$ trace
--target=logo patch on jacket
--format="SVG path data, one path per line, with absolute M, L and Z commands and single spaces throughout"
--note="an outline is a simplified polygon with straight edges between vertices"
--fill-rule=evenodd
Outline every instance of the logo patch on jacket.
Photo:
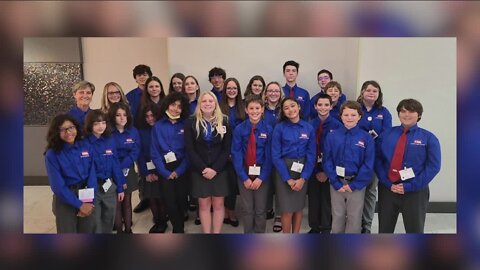
M 84 158 L 89 157 L 89 152 L 87 150 L 83 150 L 81 153 L 81 158 Z
M 184 134 L 184 129 L 180 129 L 178 133 L 179 134 Z
M 361 140 L 360 139 L 357 143 L 357 144 L 354 145 L 364 148 L 365 148 L 365 142 Z
M 106 149 L 105 151 L 105 155 L 112 155 L 113 153 L 111 149 Z
M 301 139 L 309 139 L 308 136 L 308 134 L 306 133 L 301 133 L 300 138 Z
M 125 144 L 129 144 L 134 143 L 134 140 L 131 138 L 127 138 L 125 142 Z
M 379 114 L 379 116 L 378 114 L 376 118 L 379 119 L 383 119 L 383 115 L 381 114 Z
M 304 101 L 304 98 L 302 96 L 298 96 L 297 99 L 299 101 Z
M 265 133 L 260 133 L 259 136 L 259 138 L 266 139 L 267 138 L 267 134 Z
M 423 140 L 415 139 L 412 143 L 412 145 L 426 145 L 421 141 Z

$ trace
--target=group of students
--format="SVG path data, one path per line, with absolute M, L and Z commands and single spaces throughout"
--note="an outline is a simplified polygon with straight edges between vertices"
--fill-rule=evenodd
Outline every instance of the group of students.
M 139 188 L 140 200 L 148 200 L 154 219 L 150 233 L 165 232 L 169 219 L 175 233 L 183 233 L 188 201 L 198 200 L 198 221 L 204 233 L 221 233 L 224 222 L 238 227 L 235 205 L 238 193 L 241 205 L 241 219 L 245 233 L 265 233 L 267 216 L 277 213 L 279 224 L 274 223 L 274 232 L 299 233 L 307 196 L 310 233 L 370 233 L 375 207 L 378 182 L 379 233 L 393 233 L 398 216 L 401 211 L 407 233 L 423 233 L 429 194 L 428 186 L 440 169 L 440 147 L 438 139 L 430 132 L 417 126 L 423 112 L 421 103 L 413 99 L 403 99 L 396 108 L 401 125 L 393 128 L 391 113 L 382 105 L 383 97 L 380 85 L 375 81 L 365 81 L 357 101 L 347 100 L 339 83 L 334 80 L 331 72 L 324 69 L 316 74 L 321 91 L 310 99 L 309 92 L 296 85 L 299 63 L 288 60 L 283 66 L 284 86 L 274 81 L 267 84 L 260 75 L 251 78 L 242 97 L 240 83 L 234 77 L 226 78 L 226 71 L 217 67 L 210 70 L 209 79 L 214 88 L 201 93 L 197 78 L 177 73 L 172 76 L 167 96 L 160 80 L 154 76 L 148 66 L 138 64 L 132 73 L 139 86 L 126 95 L 118 84 L 111 82 L 104 86 L 101 109 L 91 111 L 89 107 L 95 86 L 83 80 L 72 88 L 77 104 L 70 112 L 56 116 L 51 122 L 47 137 L 46 166 L 54 197 L 53 205 L 58 232 L 86 232 L 111 233 L 113 228 L 119 232 L 131 233 L 132 219 L 131 192 Z

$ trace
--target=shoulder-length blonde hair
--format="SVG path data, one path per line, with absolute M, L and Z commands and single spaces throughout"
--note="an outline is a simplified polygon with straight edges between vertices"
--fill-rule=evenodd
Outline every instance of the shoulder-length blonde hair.
M 217 99 L 215 95 L 210 91 L 206 91 L 201 93 L 198 99 L 198 104 L 196 108 L 194 113 L 195 119 L 195 127 L 197 134 L 197 139 L 201 131 L 200 130 L 200 126 L 202 127 L 206 135 L 207 131 L 207 120 L 204 119 L 203 114 L 201 110 L 201 103 L 204 97 L 207 95 L 211 96 L 214 100 L 215 104 L 215 108 L 213 114 L 213 121 L 211 122 L 212 128 L 213 129 L 214 129 L 223 125 L 223 118 L 224 116 L 221 110 Z M 223 139 L 224 133 L 220 133 L 221 138 Z
M 120 102 L 124 103 L 128 105 L 128 100 L 127 100 L 123 90 L 119 84 L 115 82 L 108 82 L 104 87 L 104 88 L 101 101 L 101 110 L 105 113 L 107 113 L 109 109 L 112 104 L 108 99 L 108 88 L 109 86 L 113 86 L 117 88 L 119 90 L 120 94 L 121 97 L 119 102 Z

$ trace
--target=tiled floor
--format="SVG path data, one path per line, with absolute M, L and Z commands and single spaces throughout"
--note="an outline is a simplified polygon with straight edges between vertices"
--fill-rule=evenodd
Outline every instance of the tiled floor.
M 51 210 L 52 200 L 52 192 L 49 186 L 24 186 L 24 233 L 56 233 L 54 218 Z M 456 214 L 427 214 L 427 218 L 425 228 L 425 233 L 456 233 Z M 134 233 L 147 233 L 153 224 L 150 210 L 138 214 L 133 213 L 133 225 L 132 229 Z M 195 212 L 189 212 L 191 218 L 186 222 L 185 233 L 201 233 L 201 226 L 193 223 Z M 230 225 L 224 225 L 222 229 L 222 233 L 243 233 L 243 229 L 240 222 L 240 227 L 235 228 Z M 309 231 L 307 216 L 307 209 L 305 209 L 302 224 L 301 234 Z M 396 233 L 404 233 L 403 223 L 400 215 L 397 225 Z M 376 214 L 372 226 L 372 232 L 378 232 L 378 222 Z M 134 207 L 138 202 L 138 195 L 135 191 L 132 195 L 132 206 Z M 272 233 L 273 220 L 267 220 L 267 232 Z M 171 224 L 167 229 L 167 233 L 171 232 Z

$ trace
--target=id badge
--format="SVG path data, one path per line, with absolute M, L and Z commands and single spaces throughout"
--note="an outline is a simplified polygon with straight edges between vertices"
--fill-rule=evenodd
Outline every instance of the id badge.
M 122 171 L 125 177 L 127 177 L 130 169 L 129 168 L 125 168 L 123 169 L 122 170 Z
M 370 129 L 368 133 L 372 136 L 373 139 L 375 139 L 379 136 L 378 135 L 375 131 L 375 130 L 372 129 L 371 131 Z
M 291 167 L 291 171 L 299 173 L 301 173 L 303 169 L 304 166 L 305 165 L 299 162 L 293 162 L 292 166 Z
M 150 161 L 146 163 L 147 169 L 148 170 L 154 170 L 156 168 L 153 162 L 151 161 Z
M 249 168 L 248 175 L 252 175 L 256 176 L 260 175 L 261 166 L 257 166 L 253 165 L 255 166 L 249 166 Z
M 94 196 L 94 188 L 87 188 L 83 189 L 80 189 L 79 192 L 79 200 L 83 202 L 93 202 Z
M 108 178 L 102 186 L 104 191 L 107 192 L 112 185 L 112 181 L 109 179 Z
M 170 163 L 175 161 L 177 160 L 174 152 L 171 151 L 169 152 L 165 155 L 164 156 L 166 163 Z
M 336 174 L 341 177 L 345 177 L 345 168 L 340 166 L 336 166 Z
M 218 126 L 216 129 L 218 134 L 225 134 L 226 132 L 226 126 L 225 126 L 221 125 L 223 126 Z
M 404 170 L 400 170 L 399 172 L 401 180 L 404 181 L 415 177 L 415 175 L 412 168 L 411 167 L 409 168 L 405 168 Z

